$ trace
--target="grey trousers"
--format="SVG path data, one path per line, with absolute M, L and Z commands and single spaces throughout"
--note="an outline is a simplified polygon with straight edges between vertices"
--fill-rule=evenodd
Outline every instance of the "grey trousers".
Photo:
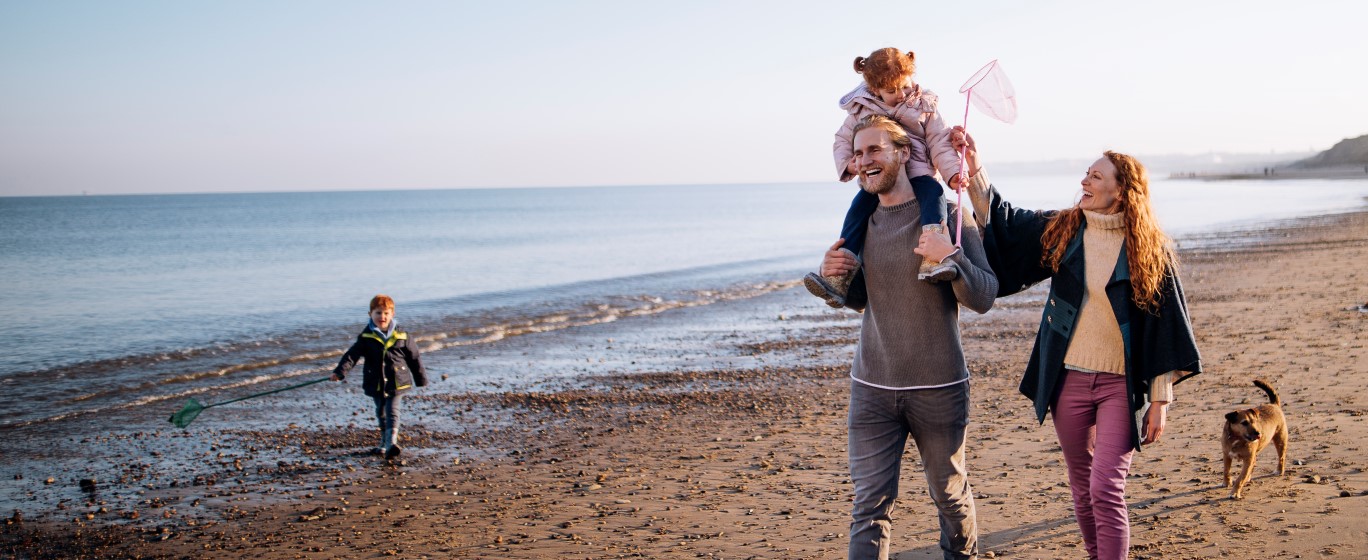
M 914 441 L 924 468 L 928 491 L 939 512 L 940 544 L 945 559 L 971 559 L 977 556 L 977 529 L 974 502 L 965 467 L 965 447 L 970 391 L 968 382 L 936 389 L 892 390 L 877 388 L 852 380 L 848 423 L 850 472 L 855 492 L 848 555 L 850 559 L 888 559 L 891 538 L 891 511 L 898 494 L 901 460 L 909 436 Z
M 399 429 L 399 424 L 401 409 L 401 394 L 397 393 L 389 397 L 373 396 L 378 424 L 380 431 L 385 432 L 393 431 Z

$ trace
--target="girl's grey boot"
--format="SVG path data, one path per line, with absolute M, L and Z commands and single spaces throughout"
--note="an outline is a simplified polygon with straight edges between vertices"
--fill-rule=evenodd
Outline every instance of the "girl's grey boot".
M 822 276 L 818 273 L 807 273 L 804 278 L 804 284 L 810 293 L 825 300 L 830 307 L 840 308 L 845 306 L 849 286 L 859 268 L 840 276 Z M 838 250 L 850 253 L 858 262 L 858 256 L 847 249 L 842 248 Z

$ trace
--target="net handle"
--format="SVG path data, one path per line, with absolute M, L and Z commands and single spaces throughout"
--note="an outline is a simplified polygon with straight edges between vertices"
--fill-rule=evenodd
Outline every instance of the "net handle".
M 281 392 L 295 389 L 330 380 L 332 378 L 328 377 L 281 388 L 254 394 L 204 406 L 203 408 L 209 408 L 253 398 Z
M 962 246 L 963 202 L 963 190 L 968 187 L 963 184 L 960 188 L 956 189 L 957 197 L 955 244 L 957 248 Z M 964 181 L 968 182 L 967 167 L 967 141 L 965 146 L 960 149 L 960 175 Z M 966 98 L 965 109 L 962 128 L 967 136 L 967 122 L 972 96 L 972 86 L 970 86 L 966 92 Z M 981 74 L 986 74 L 982 69 Z M 976 80 L 974 85 L 978 85 Z M 979 80 L 983 79 L 979 76 Z

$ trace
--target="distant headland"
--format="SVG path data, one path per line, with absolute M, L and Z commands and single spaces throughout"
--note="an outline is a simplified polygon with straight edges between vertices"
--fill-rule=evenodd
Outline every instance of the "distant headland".
M 1263 179 L 1269 180 L 1318 178 L 1333 179 L 1359 179 L 1368 178 L 1368 134 L 1342 140 L 1329 149 L 1305 158 L 1289 162 L 1272 162 L 1238 171 L 1182 171 L 1169 173 L 1169 178 L 1187 178 L 1208 180 Z

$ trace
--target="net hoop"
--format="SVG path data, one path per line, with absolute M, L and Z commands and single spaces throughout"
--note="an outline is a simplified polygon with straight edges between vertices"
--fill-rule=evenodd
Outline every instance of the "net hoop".
M 983 66 L 962 85 L 959 89 L 959 93 L 967 93 L 976 86 L 994 70 L 999 64 L 996 58 Z
M 1016 120 L 1017 110 L 1015 91 L 998 60 L 994 59 L 982 67 L 962 85 L 959 92 L 967 95 L 967 101 L 971 103 L 986 115 L 1005 123 L 1011 124 Z

